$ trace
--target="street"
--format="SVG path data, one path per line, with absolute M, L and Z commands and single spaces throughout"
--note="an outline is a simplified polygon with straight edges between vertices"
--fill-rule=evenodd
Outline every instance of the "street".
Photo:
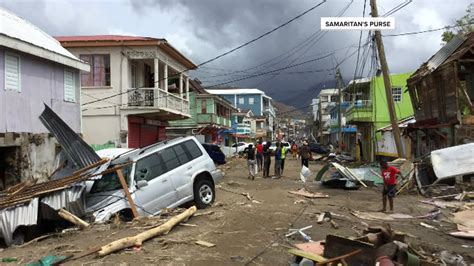
M 70 265 L 146 265 L 241 265 L 245 264 L 270 265 L 286 265 L 291 258 L 287 251 L 293 243 L 305 242 L 298 234 L 285 239 L 289 228 L 300 228 L 312 225 L 313 227 L 304 231 L 314 240 L 324 240 L 327 234 L 334 234 L 346 237 L 357 236 L 365 227 L 365 223 L 372 225 L 383 225 L 382 221 L 364 221 L 350 214 L 350 211 L 378 211 L 381 206 L 381 188 L 363 188 L 353 191 L 323 188 L 309 180 L 305 185 L 299 179 L 300 162 L 289 158 L 286 163 L 284 175 L 281 179 L 262 179 L 261 174 L 253 181 L 247 179 L 246 163 L 245 159 L 233 159 L 221 168 L 227 173 L 224 179 L 216 189 L 217 199 L 211 208 L 198 211 L 199 216 L 191 217 L 184 226 L 178 226 L 170 231 L 167 235 L 147 241 L 139 250 L 126 250 L 100 258 L 91 255 L 66 263 Z M 89 249 L 106 244 L 120 238 L 134 235 L 145 230 L 145 226 L 139 226 L 128 223 L 111 223 L 103 225 L 95 225 L 84 231 L 71 231 L 22 247 L 12 247 L 1 252 L 2 257 L 15 257 L 21 265 L 48 255 L 78 254 Z M 448 223 L 446 216 L 442 216 L 441 222 L 426 220 L 412 220 L 390 221 L 391 228 L 405 233 L 407 242 L 426 255 L 446 250 L 462 255 L 466 262 L 473 262 L 472 248 L 461 247 L 471 242 L 449 236 L 443 232 L 455 229 L 455 224 Z M 409 214 L 415 216 L 425 214 L 434 207 L 420 203 L 423 197 L 412 191 L 398 196 L 395 200 L 395 212 Z M 309 191 L 327 194 L 328 198 L 310 200 L 287 192 L 305 186 Z M 335 218 L 339 226 L 335 230 L 328 221 L 322 224 L 316 223 L 319 213 L 328 211 L 340 215 Z M 438 223 L 442 229 L 438 231 L 420 226 L 421 221 L 428 223 Z M 310 166 L 312 178 L 323 165 L 319 163 L 311 162 Z M 213 243 L 215 247 L 204 247 L 194 243 L 199 240 Z M 251 200 L 239 193 L 249 193 Z

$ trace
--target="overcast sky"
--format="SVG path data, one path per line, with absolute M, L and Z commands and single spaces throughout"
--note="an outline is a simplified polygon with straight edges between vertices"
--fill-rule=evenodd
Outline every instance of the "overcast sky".
M 82 35 L 105 34 L 135 35 L 164 38 L 197 64 L 235 47 L 279 25 L 323 0 L 120 0 L 73 1 L 47 0 L 25 1 L 21 0 L 9 1 L 0 0 L 0 5 L 27 19 L 51 35 Z M 193 73 L 208 85 L 224 83 L 250 75 L 274 70 L 325 56 L 333 50 L 335 58 L 331 56 L 293 68 L 264 75 L 229 84 L 235 86 L 258 87 L 277 99 L 298 106 L 300 97 L 308 99 L 314 97 L 313 93 L 321 82 L 334 79 L 331 71 L 311 72 L 316 70 L 333 68 L 335 59 L 339 62 L 356 50 L 353 46 L 359 39 L 359 31 L 342 31 L 320 32 L 320 16 L 337 16 L 351 1 L 347 0 L 328 0 L 323 5 L 278 31 L 250 45 L 201 68 Z M 456 19 L 464 15 L 470 0 L 415 0 L 394 14 L 397 29 L 382 34 L 418 31 L 452 25 Z M 396 73 L 413 71 L 441 47 L 441 31 L 430 33 L 398 37 L 385 37 L 384 41 L 390 72 Z M 345 81 L 354 76 L 356 53 L 340 66 Z M 354 0 L 343 16 L 362 16 L 364 0 Z M 406 0 L 378 0 L 379 14 L 385 13 Z M 371 8 L 367 2 L 366 16 Z M 367 37 L 364 31 L 363 40 Z

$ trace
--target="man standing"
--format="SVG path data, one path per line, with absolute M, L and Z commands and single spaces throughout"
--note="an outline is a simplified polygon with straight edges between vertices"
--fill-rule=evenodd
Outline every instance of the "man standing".
M 248 179 L 254 180 L 255 178 L 255 168 L 256 164 L 255 157 L 255 149 L 254 149 L 252 144 L 250 144 L 248 145 L 247 154 L 247 163 L 248 167 L 249 175 Z
M 281 158 L 282 152 L 281 143 L 279 142 L 276 143 L 275 158 L 275 167 L 274 165 L 275 177 L 273 178 L 280 178 L 281 176 Z
M 305 141 L 304 140 L 303 145 L 300 149 L 300 153 L 302 165 L 309 167 L 309 162 L 310 154 L 311 152 L 307 142 Z
M 271 142 L 267 141 L 265 146 L 263 148 L 263 160 L 264 158 L 263 167 L 263 178 L 268 178 L 269 176 L 269 171 L 271 163 L 271 152 L 270 148 Z
M 380 212 L 386 212 L 386 207 L 387 197 L 389 202 L 390 208 L 390 212 L 393 212 L 394 205 L 393 202 L 393 197 L 394 199 L 396 193 L 397 177 L 400 173 L 400 170 L 392 166 L 388 166 L 388 164 L 386 161 L 382 161 L 381 160 L 380 165 L 382 171 L 382 175 L 384 183 L 383 192 L 382 190 L 383 202 L 383 208 Z
M 259 141 L 257 145 L 256 146 L 256 153 L 257 151 L 256 157 L 257 161 L 258 171 L 262 171 L 263 167 L 263 146 L 262 141 Z

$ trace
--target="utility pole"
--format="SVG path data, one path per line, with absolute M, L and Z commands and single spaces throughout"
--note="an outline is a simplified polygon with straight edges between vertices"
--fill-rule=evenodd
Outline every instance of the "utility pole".
M 405 158 L 404 153 L 402 145 L 401 138 L 400 130 L 398 126 L 397 117 L 395 111 L 391 85 L 389 74 L 388 66 L 385 55 L 384 47 L 380 30 L 375 30 L 375 38 L 381 66 L 383 74 L 384 83 L 387 101 L 391 123 L 393 136 L 395 141 L 396 146 L 398 155 L 401 158 Z M 376 2 L 376 0 L 370 0 L 371 6 L 371 13 L 372 17 L 378 17 L 378 12 Z
M 342 79 L 341 75 L 340 70 L 341 69 L 337 68 L 336 73 L 336 86 L 338 90 L 338 138 L 339 148 L 342 152 L 342 141 L 343 137 L 342 126 L 342 106 L 341 108 L 342 102 Z

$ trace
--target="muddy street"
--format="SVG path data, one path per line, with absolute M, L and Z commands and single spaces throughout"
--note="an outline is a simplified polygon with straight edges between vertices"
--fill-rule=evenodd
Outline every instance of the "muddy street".
M 224 179 L 216 189 L 217 197 L 214 205 L 210 208 L 198 211 L 198 215 L 190 219 L 183 226 L 178 226 L 166 235 L 149 240 L 138 250 L 129 249 L 101 258 L 97 258 L 91 255 L 66 263 L 70 265 L 116 265 L 121 262 L 131 265 L 240 265 L 246 264 L 269 265 L 286 265 L 291 257 L 287 251 L 291 244 L 304 242 L 300 235 L 294 235 L 287 239 L 285 235 L 289 228 L 300 228 L 312 225 L 306 232 L 313 240 L 324 240 L 327 234 L 334 234 L 347 237 L 357 236 L 366 225 L 382 225 L 383 221 L 372 221 L 362 220 L 352 215 L 349 211 L 375 211 L 381 208 L 380 195 L 380 188 L 363 188 L 353 191 L 323 188 L 312 182 L 302 183 L 299 179 L 300 162 L 288 158 L 282 179 L 262 179 L 260 173 L 254 181 L 247 179 L 246 161 L 242 159 L 234 159 L 222 168 L 226 174 Z M 78 254 L 92 248 L 103 245 L 120 238 L 134 235 L 145 230 L 145 226 L 132 226 L 126 223 L 111 223 L 103 225 L 95 225 L 84 231 L 72 231 L 54 236 L 22 247 L 12 247 L 0 252 L 2 257 L 16 257 L 20 265 L 48 255 Z M 449 236 L 443 232 L 454 229 L 455 225 L 448 223 L 444 217 L 440 223 L 444 231 L 436 231 L 419 225 L 422 220 L 397 220 L 389 222 L 393 229 L 406 233 L 406 240 L 426 254 L 447 250 L 460 254 L 468 261 L 473 261 L 472 248 L 461 247 L 470 242 Z M 395 212 L 416 216 L 424 214 L 431 210 L 432 206 L 419 203 L 422 198 L 415 192 L 410 195 L 404 194 L 397 197 L 395 203 Z M 288 193 L 288 191 L 300 189 L 304 186 L 309 191 L 326 193 L 329 198 L 309 199 Z M 327 211 L 338 214 L 336 220 L 340 228 L 336 229 L 328 222 L 320 224 L 316 223 L 319 213 Z M 310 166 L 313 178 L 322 165 L 312 162 Z M 216 245 L 212 247 L 197 246 L 196 241 L 205 241 Z M 251 199 L 245 196 L 247 192 Z

